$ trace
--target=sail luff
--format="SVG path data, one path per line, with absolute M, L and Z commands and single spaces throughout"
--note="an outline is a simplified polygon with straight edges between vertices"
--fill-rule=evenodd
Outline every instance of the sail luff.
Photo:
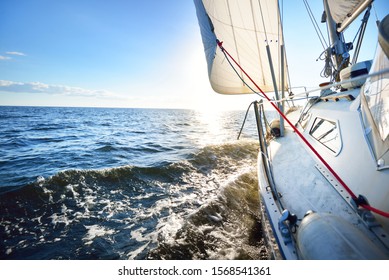
M 213 61 L 217 47 L 216 41 L 216 37 L 213 30 L 214 28 L 211 21 L 208 16 L 206 12 L 205 8 L 201 0 L 193 0 L 196 8 L 196 12 L 200 29 L 203 45 L 208 67 L 208 75 L 210 76 L 211 74 Z

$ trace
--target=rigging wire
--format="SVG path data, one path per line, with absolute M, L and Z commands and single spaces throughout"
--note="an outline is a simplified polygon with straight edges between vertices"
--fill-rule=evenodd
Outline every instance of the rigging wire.
M 327 49 L 328 48 L 328 44 L 325 39 L 317 22 L 315 19 L 312 11 L 307 0 L 303 0 L 305 6 L 308 13 L 310 19 L 317 35 L 320 41 L 323 48 L 323 49 Z
M 358 35 L 358 39 L 355 50 L 354 51 L 354 55 L 351 64 L 356 64 L 356 63 L 358 59 L 359 53 L 361 49 L 363 38 L 365 33 L 369 18 L 370 18 L 371 4 L 366 10 L 366 11 L 361 22 L 361 23 L 352 43 L 353 45 Z
M 238 141 L 240 137 L 243 130 L 243 128 L 247 119 L 248 114 L 251 107 L 255 102 L 254 100 L 253 102 L 251 102 L 248 108 L 247 108 L 245 116 L 240 130 L 238 135 L 237 139 Z
M 361 31 L 362 27 L 362 25 L 360 25 L 356 33 L 352 42 L 354 44 L 355 41 L 358 35 Z
M 269 43 L 267 36 L 266 26 L 264 20 L 263 12 L 262 11 L 262 7 L 260 1 L 258 1 L 260 12 L 261 13 L 262 25 L 264 29 L 265 39 L 266 44 L 268 45 L 268 41 Z
M 372 5 L 375 15 L 377 27 L 379 26 L 380 20 L 378 18 L 377 12 L 375 8 L 374 2 L 373 1 Z

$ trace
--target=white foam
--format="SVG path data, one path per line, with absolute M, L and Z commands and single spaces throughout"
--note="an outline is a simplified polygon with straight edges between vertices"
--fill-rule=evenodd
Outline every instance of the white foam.
M 137 255 L 138 255 L 146 249 L 147 249 L 148 246 L 150 242 L 147 243 L 140 247 L 136 250 L 131 252 L 128 254 L 127 253 L 128 259 L 134 260 Z
M 60 223 L 62 223 L 66 225 L 67 227 L 70 223 L 70 220 L 68 219 L 66 215 L 62 214 L 59 214 L 59 215 L 56 213 L 52 214 L 49 218 L 53 219 L 52 220 L 51 223 L 55 226 Z
M 76 198 L 79 196 L 79 192 L 78 194 L 74 189 L 74 187 L 76 187 L 79 185 L 74 185 L 74 186 L 70 184 L 68 185 L 64 188 L 72 193 L 74 198 Z
M 85 226 L 85 227 L 88 231 L 84 238 L 82 239 L 85 243 L 85 245 L 90 245 L 92 242 L 93 244 L 93 239 L 97 237 L 103 237 L 101 236 L 111 235 L 115 233 L 115 231 L 111 229 L 107 229 L 99 225 L 93 225 L 91 226 Z
M 147 230 L 146 228 L 142 227 L 141 227 L 137 229 L 132 231 L 131 233 L 131 237 L 136 240 L 136 241 L 141 242 L 146 240 L 143 235 L 143 232 Z

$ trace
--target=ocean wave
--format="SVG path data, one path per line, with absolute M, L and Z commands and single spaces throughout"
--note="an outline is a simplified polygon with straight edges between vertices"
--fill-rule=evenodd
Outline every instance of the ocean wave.
M 109 152 L 116 151 L 119 149 L 113 145 L 109 144 L 104 144 L 106 145 L 102 145 L 101 147 L 95 149 L 95 151 L 102 152 Z
M 260 214 L 260 204 L 256 184 L 256 177 L 254 172 L 248 172 L 239 176 L 222 188 L 216 195 L 200 205 L 199 208 L 189 215 L 183 222 L 180 228 L 169 233 L 159 235 L 159 243 L 157 248 L 149 252 L 147 259 L 267 259 L 268 255 L 262 234 Z
M 189 154 L 185 160 L 148 167 L 134 166 L 129 165 L 112 168 L 87 170 L 83 169 L 66 170 L 46 178 L 40 177 L 34 182 L 4 193 L 0 194 L 0 221 L 0 237 L 4 241 L 0 253 L 0 259 L 213 259 L 250 259 L 266 258 L 266 251 L 260 235 L 259 201 L 257 191 L 255 165 L 258 143 L 250 141 L 236 141 L 231 143 L 205 146 L 196 152 Z

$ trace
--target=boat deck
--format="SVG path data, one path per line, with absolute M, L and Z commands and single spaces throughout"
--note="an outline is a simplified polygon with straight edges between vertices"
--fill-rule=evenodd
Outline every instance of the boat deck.
M 317 212 L 337 213 L 347 220 L 352 220 L 353 224 L 358 224 L 358 220 L 355 216 L 355 212 L 343 199 L 318 169 L 320 165 L 315 159 L 308 154 L 298 137 L 293 131 L 286 129 L 285 137 L 279 138 L 272 141 L 270 147 L 272 162 L 272 169 L 276 187 L 281 196 L 281 201 L 284 207 L 301 218 L 310 210 Z
M 300 222 L 304 217 L 308 211 L 319 213 L 333 214 L 345 220 L 351 225 L 361 231 L 371 242 L 375 243 L 378 247 L 382 247 L 382 242 L 387 243 L 386 237 L 382 238 L 382 227 L 377 227 L 371 231 L 351 204 L 351 197 L 328 171 L 326 167 L 320 162 L 292 129 L 286 125 L 284 137 L 276 138 L 269 142 L 268 152 L 269 159 L 276 190 L 279 196 L 279 204 L 274 201 L 270 201 L 273 199 L 269 188 L 261 188 L 269 214 L 273 221 L 278 221 L 282 215 L 282 210 L 287 209 L 291 214 L 295 214 Z M 292 244 L 285 244 L 289 249 L 283 249 L 285 255 L 288 250 L 293 253 L 289 256 L 285 256 L 286 259 L 297 258 L 297 252 L 293 248 Z M 297 110 L 288 117 L 292 122 L 296 121 L 300 113 Z M 278 236 L 282 235 L 277 225 L 273 223 L 273 230 L 278 231 Z M 277 243 L 286 243 L 281 240 Z M 277 208 L 277 204 L 282 206 Z

